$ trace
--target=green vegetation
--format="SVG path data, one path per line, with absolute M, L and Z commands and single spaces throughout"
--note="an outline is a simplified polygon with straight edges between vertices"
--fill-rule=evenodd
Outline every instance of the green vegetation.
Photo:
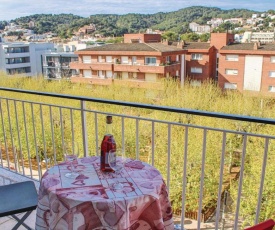
M 275 118 L 274 109 L 275 99 L 259 95 L 241 94 L 235 91 L 222 92 L 214 83 L 206 82 L 200 87 L 193 87 L 187 83 L 183 88 L 173 81 L 164 81 L 159 89 L 140 89 L 124 87 L 116 85 L 102 86 L 75 84 L 65 81 L 48 81 L 40 79 L 8 77 L 0 74 L 0 83 L 2 87 L 16 88 L 83 96 L 135 102 L 139 103 L 152 104 L 232 114 Z M 196 211 L 198 206 L 202 153 L 204 130 L 194 127 L 188 127 L 188 143 L 185 143 L 185 135 L 186 127 L 182 126 L 171 125 L 170 196 L 174 210 L 180 210 L 181 204 L 184 147 L 188 144 L 188 156 L 187 163 L 188 185 L 187 192 L 185 196 L 186 211 Z M 32 112 L 31 104 L 25 103 L 26 122 L 29 138 L 28 142 L 33 158 L 37 157 L 36 152 L 36 145 L 41 158 L 53 156 L 53 143 L 55 144 L 56 154 L 61 159 L 61 139 L 69 140 L 72 135 L 70 120 L 72 115 L 74 119 L 74 138 L 80 141 L 82 135 L 81 131 L 80 112 L 75 110 L 71 115 L 70 109 L 64 109 L 61 118 L 59 108 L 52 106 L 52 121 L 54 125 L 54 142 L 52 141 L 51 128 L 51 122 L 48 106 L 44 106 L 42 111 L 43 121 L 41 119 L 39 105 L 33 105 L 36 135 L 36 140 L 33 135 Z M 95 103 L 86 103 L 87 109 L 91 110 L 157 119 L 170 121 L 184 124 L 188 124 L 263 134 L 275 136 L 275 128 L 268 125 L 205 117 L 164 112 Z M 244 184 L 243 184 L 240 214 L 250 224 L 255 217 L 255 207 L 256 203 L 265 143 L 263 138 L 248 137 L 245 161 Z M 219 172 L 222 146 L 222 132 L 207 130 L 207 136 L 205 166 L 205 181 L 203 195 L 203 205 L 215 204 L 217 197 Z M 274 159 L 275 155 L 274 140 L 270 138 L 267 167 L 260 219 L 275 218 L 274 212 L 275 208 Z M 243 135 L 231 133 L 226 135 L 226 149 L 224 179 L 230 184 L 231 204 L 232 212 L 235 212 L 237 186 L 238 181 L 230 181 L 228 172 L 231 165 L 239 166 L 241 157 L 234 158 L 235 154 L 242 150 Z M 25 158 L 27 154 L 27 146 L 22 105 L 18 102 L 17 114 L 14 111 L 13 102 L 9 102 L 11 118 L 7 116 L 6 106 L 7 100 L 1 100 L 1 106 L 6 130 L 7 144 L 11 146 L 11 130 L 16 130 L 16 114 L 18 116 L 22 150 Z M 165 179 L 167 178 L 167 148 L 169 127 L 165 124 L 155 123 L 155 167 L 160 170 Z M 151 164 L 152 142 L 151 123 L 139 119 L 139 158 Z M 18 98 L 22 100 L 44 102 L 52 104 L 79 108 L 81 104 L 77 101 L 29 95 L 0 91 L 1 97 Z M 125 121 L 125 141 L 127 156 L 135 158 L 136 138 L 136 121 L 128 118 Z M 95 130 L 94 114 L 87 113 L 88 138 L 90 155 L 94 155 L 97 150 L 95 144 L 96 139 Z M 113 126 L 114 134 L 119 146 L 121 142 L 121 120 L 115 117 Z M 104 114 L 98 114 L 98 137 L 100 141 L 103 136 L 105 128 L 104 121 Z M 1 127 L 0 134 L 2 147 L 4 146 L 3 139 L 4 133 Z M 15 146 L 19 145 L 18 137 L 13 135 Z M 11 122 L 12 129 L 9 128 L 9 118 Z M 61 132 L 61 125 L 64 129 L 64 133 Z M 5 156 L 3 149 L 1 154 Z M 42 145 L 45 140 L 46 146 Z
M 28 28 L 28 23 L 33 20 L 35 23 L 34 31 L 39 34 L 47 32 L 55 32 L 62 38 L 67 38 L 72 36 L 82 26 L 91 24 L 95 24 L 97 30 L 93 33 L 100 34 L 106 37 L 110 36 L 119 37 L 127 33 L 144 33 L 149 28 L 156 30 L 173 32 L 177 35 L 174 38 L 178 39 L 178 35 L 188 32 L 191 32 L 188 26 L 190 22 L 196 22 L 200 24 L 204 24 L 212 18 L 221 18 L 225 19 L 238 17 L 247 18 L 251 17 L 253 13 L 260 13 L 251 10 L 243 9 L 222 10 L 222 9 L 214 7 L 193 6 L 181 9 L 177 11 L 165 13 L 161 12 L 154 14 L 128 14 L 124 15 L 108 14 L 100 14 L 92 15 L 88 18 L 85 18 L 70 14 L 61 14 L 57 15 L 49 14 L 37 14 L 18 18 L 11 21 L 24 27 L 24 28 Z M 0 22 L 0 29 L 4 27 L 7 22 Z M 268 26 L 268 19 L 266 19 L 265 25 Z M 229 28 L 233 29 L 233 25 Z M 219 30 L 223 30 L 222 26 Z

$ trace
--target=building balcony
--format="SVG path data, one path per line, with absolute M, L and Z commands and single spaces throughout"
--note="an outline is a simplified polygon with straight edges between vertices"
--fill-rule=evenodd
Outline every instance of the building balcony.
M 25 57 L 29 57 L 30 55 L 30 53 L 28 52 L 23 52 L 21 53 L 5 53 L 5 58 L 14 58 Z
M 30 62 L 25 62 L 27 63 L 20 63 L 6 64 L 6 68 L 9 69 L 21 68 L 26 67 L 30 67 L 31 66 Z
M 275 120 L 248 116 L 242 116 L 172 107 L 86 97 L 15 89 L 1 87 L 0 92 L 0 146 L 0 174 L 3 178 L 2 170 L 39 182 L 43 174 L 48 168 L 57 163 L 63 161 L 63 155 L 60 146 L 66 141 L 79 141 L 80 145 L 81 155 L 86 156 L 98 155 L 98 151 L 105 128 L 105 117 L 107 113 L 113 116 L 113 131 L 118 145 L 125 148 L 127 157 L 140 160 L 152 165 L 160 171 L 166 183 L 173 208 L 175 220 L 181 223 L 182 229 L 242 229 L 246 226 L 274 217 L 274 171 L 273 160 L 275 153 L 274 147 L 275 139 L 274 130 Z M 259 133 L 259 127 L 267 127 L 268 133 Z M 213 124 L 210 120 L 221 121 Z
M 146 65 L 138 63 L 108 63 L 104 62 L 100 63 L 99 62 L 95 63 L 89 63 L 73 62 L 71 63 L 70 64 L 70 68 L 75 69 L 89 69 L 97 71 L 97 70 L 101 70 L 110 71 L 112 70 L 116 72 L 132 72 L 153 73 L 157 73 L 162 74 L 176 70 L 180 70 L 181 65 L 180 62 L 175 62 L 167 64 Z
M 159 82 L 148 82 L 144 80 L 134 79 L 124 79 L 99 77 L 95 75 L 91 77 L 83 77 L 82 73 L 71 77 L 70 79 L 72 83 L 81 83 L 99 85 L 112 85 L 110 84 L 121 86 L 130 87 L 145 88 L 149 88 L 156 89 L 154 88 L 162 89 L 163 87 L 163 85 Z
M 71 62 L 70 64 L 70 68 L 73 69 L 83 69 L 100 70 L 111 71 L 112 69 L 113 64 L 111 63 L 102 63 L 98 62 L 94 63 L 89 63 L 75 62 Z
M 137 63 L 133 64 L 131 63 L 127 64 L 125 63 L 119 64 L 115 64 L 114 67 L 114 71 L 119 72 L 136 72 L 149 73 L 153 73 L 164 74 L 168 72 L 179 70 L 181 66 L 179 62 L 175 62 L 173 63 L 165 64 L 147 65 Z

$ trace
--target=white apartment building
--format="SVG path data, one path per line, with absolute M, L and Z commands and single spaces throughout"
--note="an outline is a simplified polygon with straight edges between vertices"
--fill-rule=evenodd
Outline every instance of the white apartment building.
M 75 69 L 71 69 L 70 67 L 70 63 L 73 62 L 77 62 L 78 60 L 78 55 L 73 52 L 75 51 L 87 48 L 87 44 L 85 43 L 80 43 L 77 41 L 73 41 L 75 42 L 69 42 L 65 44 L 55 44 L 55 51 L 45 52 L 47 53 L 42 54 L 42 70 L 44 78 L 47 79 L 55 80 L 60 79 L 68 79 L 73 75 L 77 75 L 78 71 Z
M 245 32 L 242 39 L 242 43 L 258 42 L 265 43 L 270 43 L 274 42 L 275 33 L 273 32 L 254 32 L 248 31 L 250 32 Z
M 224 23 L 227 22 L 229 22 L 233 24 L 238 24 L 243 25 L 244 23 L 244 19 L 242 18 L 229 18 L 231 19 L 226 19 L 225 18 Z
M 206 22 L 208 23 L 206 24 L 211 25 L 212 28 L 215 28 L 219 26 L 224 22 L 222 18 L 213 18 L 209 21 Z
M 66 79 L 70 78 L 73 75 L 77 75 L 77 71 L 75 69 L 71 69 L 70 67 L 70 63 L 78 61 L 78 55 L 77 55 L 72 52 L 48 52 L 50 53 L 46 53 L 42 54 L 42 61 L 43 75 L 45 79 L 62 79 L 60 78 Z
M 22 76 L 36 76 L 42 74 L 42 70 L 41 55 L 47 51 L 54 49 L 54 43 L 0 43 L 0 70 L 5 71 L 9 75 L 18 74 L 22 74 Z
M 200 34 L 206 33 L 210 33 L 211 28 L 210 27 L 209 25 L 200 25 L 194 22 L 190 23 L 189 24 L 189 29 L 194 32 Z

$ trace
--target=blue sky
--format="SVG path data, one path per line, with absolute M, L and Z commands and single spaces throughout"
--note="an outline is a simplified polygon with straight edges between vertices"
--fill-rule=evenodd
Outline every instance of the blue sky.
M 275 9 L 275 0 L 269 0 L 211 0 L 207 1 L 203 0 L 149 0 L 95 0 L 21 0 L 0 0 L 0 20 L 8 20 L 17 18 L 22 16 L 26 16 L 34 14 L 46 13 L 47 14 L 71 13 L 77 15 L 87 17 L 94 14 L 116 14 L 141 13 L 150 14 L 160 12 L 169 12 L 174 11 L 191 6 L 205 6 L 218 7 L 222 9 L 244 8 L 259 11 L 265 11 L 271 9 Z

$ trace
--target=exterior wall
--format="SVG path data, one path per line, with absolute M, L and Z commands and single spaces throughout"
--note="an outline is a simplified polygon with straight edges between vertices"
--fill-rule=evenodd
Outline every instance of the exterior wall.
M 275 52 L 262 54 L 256 51 L 251 51 L 253 52 L 248 52 L 240 54 L 239 53 L 239 57 L 238 61 L 229 61 L 225 60 L 226 57 L 226 53 L 224 53 L 220 54 L 219 73 L 218 81 L 218 85 L 223 89 L 224 89 L 224 84 L 228 82 L 229 83 L 236 83 L 237 85 L 237 90 L 242 92 L 244 87 L 244 79 L 245 63 L 245 59 L 246 55 L 253 55 L 262 56 L 263 58 L 262 71 L 261 84 L 261 88 L 260 92 L 271 95 L 275 95 L 274 91 L 273 93 L 269 92 L 269 86 L 275 86 L 275 78 L 269 76 L 269 72 L 271 71 L 275 71 L 275 63 L 271 63 L 271 56 L 275 56 Z M 225 73 L 225 69 L 237 69 L 239 74 L 235 75 L 226 75 Z
M 209 50 L 209 78 L 214 79 L 215 79 L 216 75 L 216 68 L 217 62 L 216 58 L 217 50 L 212 46 Z
M 271 63 L 271 56 L 275 56 L 275 54 L 273 55 L 265 55 L 263 58 L 262 78 L 261 91 L 265 92 L 269 92 L 268 91 L 269 86 L 275 86 L 275 78 L 273 77 L 269 77 L 269 72 L 271 71 L 275 71 L 275 63 Z M 275 93 L 271 93 L 274 94 L 275 97 Z
M 219 61 L 219 67 L 218 74 L 219 72 L 218 79 L 218 84 L 223 90 L 224 88 L 224 84 L 227 83 L 236 83 L 237 85 L 237 90 L 242 91 L 243 91 L 244 72 L 245 60 L 245 55 L 243 54 L 238 56 L 238 61 L 227 61 L 226 58 L 226 54 L 220 54 Z M 228 75 L 225 73 L 226 69 L 236 69 L 238 70 L 238 74 L 236 75 Z
M 219 50 L 220 49 L 224 46 L 225 46 L 234 41 L 234 36 L 233 34 L 225 33 L 211 33 L 210 46 L 214 46 L 215 48 Z
M 157 42 L 161 42 L 161 35 L 159 34 L 124 34 L 124 43 L 133 43 L 133 40 L 135 40 L 135 42 L 144 43 Z
M 186 76 L 192 79 L 193 80 L 203 81 L 214 77 L 213 72 L 213 59 L 211 55 L 213 55 L 213 48 L 208 51 L 209 50 L 189 50 L 187 54 L 186 55 Z M 192 54 L 202 54 L 202 60 L 192 60 Z M 198 68 L 202 68 L 202 73 L 193 73 L 191 72 L 191 68 L 195 68 L 194 67 Z

